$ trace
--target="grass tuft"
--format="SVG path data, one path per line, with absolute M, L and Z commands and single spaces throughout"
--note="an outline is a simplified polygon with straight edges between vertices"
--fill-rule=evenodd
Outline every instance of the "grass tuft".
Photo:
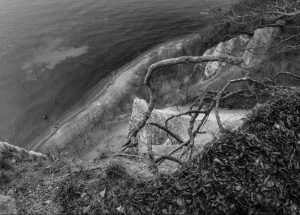
M 128 174 L 126 168 L 121 164 L 117 162 L 112 162 L 106 167 L 105 172 L 106 174 L 109 179 L 116 180 L 126 178 L 128 177 Z

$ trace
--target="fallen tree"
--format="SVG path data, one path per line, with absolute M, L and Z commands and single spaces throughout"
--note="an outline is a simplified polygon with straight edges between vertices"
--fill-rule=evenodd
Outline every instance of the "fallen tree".
M 178 147 L 169 153 L 155 158 L 152 148 L 152 144 L 149 140 L 147 143 L 148 158 L 150 163 L 150 168 L 156 176 L 158 173 L 158 166 L 167 159 L 182 165 L 192 160 L 194 154 L 195 138 L 197 135 L 201 134 L 201 130 L 214 107 L 218 125 L 221 133 L 225 133 L 226 130 L 222 124 L 219 114 L 219 110 L 220 102 L 237 95 L 257 94 L 259 91 L 276 87 L 276 78 L 280 75 L 289 75 L 299 80 L 299 76 L 289 73 L 279 73 L 274 76 L 274 80 L 263 80 L 261 81 L 250 78 L 251 71 L 248 71 L 244 65 L 244 58 L 221 54 L 216 56 L 186 56 L 164 60 L 158 62 L 150 66 L 145 77 L 144 82 L 148 89 L 149 95 L 149 101 L 148 108 L 144 115 L 143 119 L 129 132 L 127 140 L 123 147 L 122 151 L 126 150 L 127 148 L 136 147 L 138 144 L 137 134 L 146 126 L 154 126 L 166 132 L 168 136 L 174 139 L 179 143 Z M 235 65 L 240 67 L 244 77 L 237 79 L 231 80 L 218 92 L 209 91 L 205 92 L 197 98 L 191 106 L 189 111 L 171 117 L 166 120 L 165 125 L 161 125 L 156 123 L 148 123 L 148 121 L 156 103 L 156 99 L 155 82 L 152 80 L 154 75 L 157 70 L 171 65 L 210 62 L 213 61 L 220 61 Z M 188 140 L 184 141 L 176 134 L 171 131 L 168 127 L 168 121 L 176 117 L 182 116 L 184 115 L 189 115 L 190 117 L 189 127 L 187 131 L 189 138 Z M 230 92 L 228 90 L 231 85 L 242 82 L 247 83 L 248 88 Z M 203 114 L 202 118 L 199 124 L 195 127 L 195 123 L 200 114 Z M 180 158 L 173 155 L 183 149 L 185 148 L 181 154 Z M 181 158 L 188 153 L 188 159 L 182 160 Z
M 66 178 L 61 182 L 57 197 L 62 206 L 64 213 L 69 214 L 169 214 L 249 214 L 253 215 L 266 214 L 276 214 L 291 215 L 300 213 L 300 128 L 300 90 L 282 87 L 274 87 L 269 90 L 270 97 L 262 104 L 256 107 L 248 116 L 244 124 L 239 130 L 222 134 L 220 138 L 210 143 L 186 165 L 173 174 L 159 174 L 155 180 L 137 181 L 126 173 L 123 168 L 110 168 L 109 172 L 105 174 L 96 172 L 79 172 Z M 86 195 L 80 195 L 83 191 Z
M 146 124 L 155 106 L 155 99 L 156 95 L 154 85 L 152 81 L 152 77 L 154 73 L 157 69 L 165 67 L 170 65 L 183 64 L 198 63 L 216 61 L 221 61 L 229 63 L 235 65 L 239 65 L 243 63 L 243 59 L 227 55 L 221 55 L 217 56 L 187 56 L 160 61 L 150 66 L 145 77 L 144 82 L 148 89 L 150 97 L 148 109 L 144 115 L 143 119 L 139 122 L 137 126 L 130 131 L 128 135 L 128 138 L 124 146 L 123 150 L 129 147 L 137 146 L 137 134 Z M 148 156 L 152 170 L 157 174 L 157 163 L 161 163 L 162 160 L 170 160 L 178 162 L 178 160 L 171 155 L 185 146 L 190 146 L 191 151 L 190 159 L 192 156 L 195 135 L 196 136 L 198 134 L 201 128 L 205 122 L 210 112 L 214 106 L 214 102 L 205 110 L 201 110 L 203 107 L 207 98 L 207 94 L 205 94 L 198 105 L 197 110 L 198 112 L 193 113 L 190 121 L 190 125 L 188 131 L 190 138 L 188 141 L 182 143 L 180 147 L 169 154 L 156 159 L 154 158 L 152 150 L 152 146 L 150 142 L 148 142 Z M 200 112 L 206 114 L 200 124 L 195 131 L 193 131 L 194 127 L 195 119 L 199 116 Z M 165 127 L 162 129 L 173 136 L 178 136 L 172 133 L 168 128 Z M 198 99 L 197 99 L 191 109 L 196 106 Z
M 190 161 L 193 157 L 195 143 L 194 142 L 196 136 L 201 133 L 201 129 L 206 122 L 208 117 L 215 106 L 215 111 L 218 124 L 222 133 L 225 131 L 220 120 L 218 108 L 221 100 L 227 99 L 237 94 L 241 94 L 245 91 L 239 90 L 234 92 L 230 92 L 223 96 L 228 87 L 232 84 L 241 82 L 245 82 L 265 87 L 273 87 L 247 77 L 230 81 L 219 93 L 215 92 L 207 92 L 197 98 L 191 106 L 189 111 L 167 119 L 164 126 L 153 123 L 149 123 L 148 125 L 156 126 L 166 132 L 170 136 L 177 140 L 180 144 L 177 148 L 166 155 L 163 155 L 157 158 L 154 157 L 152 149 L 152 142 L 147 142 L 148 158 L 150 162 L 150 168 L 154 174 L 158 174 L 158 165 L 162 163 L 163 161 L 168 160 L 183 164 L 183 161 L 173 156 L 173 155 L 184 147 L 187 149 L 182 153 L 181 157 L 185 154 L 189 152 L 188 161 Z M 202 57 L 187 56 L 171 59 L 164 60 L 156 63 L 150 66 L 146 75 L 144 82 L 148 89 L 150 97 L 148 108 L 142 120 L 129 132 L 127 140 L 123 147 L 122 151 L 128 148 L 138 146 L 138 140 L 137 135 L 146 124 L 155 106 L 155 102 L 156 94 L 152 77 L 157 69 L 171 65 L 208 62 L 215 61 L 221 61 L 240 66 L 242 65 L 244 59 L 226 55 L 220 55 L 218 56 L 200 56 Z M 178 136 L 168 129 L 168 121 L 172 118 L 183 115 L 191 115 L 188 131 L 189 139 L 186 141 L 181 140 Z M 204 114 L 200 123 L 199 123 L 195 129 L 195 120 L 200 114 Z

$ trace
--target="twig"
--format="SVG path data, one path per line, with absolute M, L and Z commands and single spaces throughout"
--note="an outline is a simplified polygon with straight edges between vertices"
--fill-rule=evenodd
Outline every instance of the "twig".
M 132 144 L 132 141 L 136 140 L 136 137 L 138 133 L 146 124 L 154 108 L 155 104 L 155 100 L 156 96 L 152 81 L 152 75 L 157 69 L 165 67 L 171 65 L 182 64 L 199 63 L 215 61 L 220 61 L 232 64 L 233 65 L 241 65 L 243 62 L 243 58 L 239 57 L 235 57 L 228 55 L 221 54 L 217 56 L 186 56 L 164 60 L 163 60 L 151 65 L 148 69 L 147 73 L 145 77 L 144 82 L 148 89 L 150 97 L 149 102 L 148 108 L 144 115 L 143 119 L 139 122 L 137 126 L 133 128 L 129 134 L 126 142 L 123 146 L 122 151 L 131 146 L 136 144 Z M 195 120 L 200 113 L 195 113 L 190 122 L 190 127 L 189 132 L 190 140 L 181 144 L 181 146 L 177 150 L 173 150 L 172 154 L 173 153 L 191 142 L 193 147 L 194 138 L 198 133 L 201 126 L 193 132 L 193 127 Z M 152 144 L 150 141 L 147 142 L 148 156 L 150 163 L 151 169 L 156 176 L 158 172 L 157 165 L 158 160 L 163 160 L 165 157 L 161 157 L 157 160 L 154 160 L 154 157 L 152 149 Z M 199 110 L 203 107 L 205 95 L 200 103 L 198 110 Z M 209 114 L 210 113 L 205 113 L 204 119 Z M 204 122 L 202 119 L 202 124 Z
M 148 89 L 150 97 L 148 108 L 144 115 L 143 119 L 139 122 L 137 126 L 133 128 L 133 129 L 130 133 L 127 140 L 123 146 L 123 147 L 122 151 L 129 146 L 131 142 L 133 137 L 135 137 L 140 130 L 144 127 L 152 112 L 154 108 L 155 104 L 155 92 L 151 79 L 154 71 L 158 70 L 157 69 L 165 67 L 170 65 L 183 64 L 198 63 L 216 61 L 220 61 L 229 63 L 234 65 L 238 65 L 242 64 L 243 60 L 243 58 L 239 57 L 234 57 L 229 55 L 221 54 L 222 55 L 214 56 L 186 56 L 175 58 L 174 58 L 163 60 L 151 65 L 148 69 L 147 73 L 145 77 L 144 82 Z
M 162 155 L 160 158 L 160 159 L 165 160 L 169 160 L 179 163 L 181 165 L 184 163 L 179 159 L 176 158 L 168 155 Z
M 175 139 L 177 141 L 181 143 L 183 143 L 183 140 L 177 135 L 172 132 L 167 128 L 158 124 L 159 123 L 151 123 L 153 122 L 149 123 L 148 124 L 156 127 L 164 131 L 169 135 Z
M 282 72 L 278 73 L 273 77 L 276 78 L 281 75 L 287 75 L 297 79 L 300 79 L 300 76 L 298 76 L 292 73 L 288 72 Z
M 172 116 L 168 118 L 165 122 L 165 127 L 168 128 L 168 122 L 173 119 L 179 117 L 186 115 L 196 114 L 197 113 L 199 114 L 204 113 L 203 111 L 199 110 L 189 110 L 191 111 L 186 111 L 186 112 L 175 115 Z
M 115 154 L 114 157 L 124 157 L 136 159 L 142 159 L 149 160 L 147 158 L 139 156 L 128 154 Z
M 199 130 L 194 133 L 193 131 L 196 118 L 199 116 L 199 113 L 194 113 L 191 118 L 188 130 L 188 132 L 190 139 L 190 144 L 189 142 L 190 148 L 189 146 L 190 150 L 189 160 L 193 159 L 192 158 L 194 145 L 194 140 L 196 136 L 197 135 Z M 199 103 L 198 108 L 197 110 L 199 111 L 203 108 L 205 101 L 206 96 L 209 94 L 207 92 L 202 98 Z M 205 115 L 202 120 L 200 124 L 203 124 L 203 119 L 206 117 L 207 111 L 206 111 L 201 112 L 205 114 Z
M 269 87 L 271 86 L 267 85 L 266 85 L 258 81 L 252 79 L 248 77 L 242 77 L 244 78 L 236 79 L 232 80 L 227 83 L 217 95 L 216 98 L 215 117 L 216 115 L 217 122 L 221 132 L 225 132 L 225 130 L 221 122 L 221 120 L 219 114 L 219 107 L 221 98 L 223 94 L 231 84 L 242 82 L 252 82 L 252 83 L 260 85 L 264 87 L 264 88 Z
M 234 96 L 241 94 L 245 92 L 244 90 L 239 90 L 237 91 L 231 92 L 227 94 L 221 98 L 222 101 Z
M 200 129 L 201 129 L 203 125 L 206 121 L 211 111 L 214 106 L 214 101 L 212 101 L 212 105 L 211 103 L 210 107 L 205 110 L 205 114 L 200 123 L 195 131 L 194 130 L 192 135 L 194 139 L 197 134 L 198 134 Z M 190 139 L 186 141 L 180 145 L 175 149 L 168 154 L 169 157 L 184 147 L 189 145 L 191 140 L 191 137 Z M 200 103 L 198 107 L 198 108 L 202 108 L 207 95 L 208 95 L 208 91 L 204 96 L 202 96 Z M 164 159 L 164 157 L 162 156 L 158 158 L 155 161 L 157 164 L 158 165 L 162 163 Z

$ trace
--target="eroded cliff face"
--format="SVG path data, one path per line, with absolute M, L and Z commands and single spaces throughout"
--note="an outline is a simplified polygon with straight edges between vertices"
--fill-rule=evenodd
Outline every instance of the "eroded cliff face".
M 227 54 L 232 56 L 241 57 L 242 57 L 251 38 L 250 36 L 245 34 L 242 34 L 224 42 L 221 42 L 215 46 L 207 50 L 203 55 L 204 56 L 216 56 L 222 54 Z M 224 71 L 232 66 L 227 63 L 218 61 L 214 62 L 210 62 L 206 64 L 196 64 L 194 68 L 195 72 L 199 73 L 204 66 L 204 72 L 204 79 L 208 79 L 220 72 L 224 72 Z
M 49 151 L 67 151 L 72 154 L 80 156 L 88 151 L 94 146 L 100 144 L 106 133 L 111 131 L 114 126 L 109 122 L 114 120 L 119 114 L 130 112 L 132 103 L 135 96 L 143 98 L 147 98 L 148 94 L 143 83 L 143 80 L 147 70 L 150 65 L 160 60 L 186 55 L 200 55 L 210 46 L 217 43 L 221 37 L 210 37 L 213 35 L 221 35 L 227 27 L 226 25 L 216 28 L 210 27 L 200 34 L 190 36 L 186 38 L 163 45 L 156 48 L 143 55 L 138 59 L 122 68 L 118 71 L 116 77 L 110 82 L 105 90 L 101 92 L 85 106 L 80 108 L 77 113 L 71 116 L 66 120 L 50 130 L 43 138 L 37 139 L 34 149 L 42 152 Z M 157 85 L 159 90 L 158 94 L 161 95 L 158 99 L 160 104 L 165 105 L 175 103 L 185 97 L 186 88 L 190 83 L 182 83 L 183 78 L 189 74 L 194 65 L 182 66 L 172 66 L 166 70 L 157 71 Z
M 160 155 L 165 155 L 178 147 L 181 143 L 178 142 L 164 131 L 152 125 L 148 124 L 137 134 L 138 141 L 137 152 L 142 156 L 146 155 L 148 151 L 147 146 L 149 142 L 152 146 L 152 149 L 155 156 Z M 200 131 L 205 133 L 195 136 L 195 144 L 196 150 L 200 150 L 208 143 L 212 141 L 214 137 L 218 136 L 219 129 L 216 120 L 215 114 L 211 113 L 205 124 Z M 191 118 L 188 114 L 170 119 L 167 125 L 168 129 L 179 137 L 182 141 L 186 141 L 189 139 L 188 130 Z M 184 106 L 177 110 L 173 107 L 162 109 L 154 109 L 152 112 L 148 121 L 150 123 L 155 123 L 163 127 L 167 124 L 164 123 L 172 116 L 179 114 L 188 110 L 189 106 Z M 220 110 L 220 116 L 225 127 L 230 127 L 233 131 L 242 125 L 242 118 L 246 116 L 247 111 L 243 110 L 236 110 L 233 112 L 226 110 Z M 147 102 L 143 99 L 135 98 L 132 107 L 132 112 L 129 123 L 129 131 L 134 127 L 142 120 L 144 115 L 148 108 Z M 200 124 L 204 114 L 200 114 L 195 121 L 195 128 Z
M 155 152 L 156 145 L 166 145 L 164 146 L 179 144 L 176 140 L 168 136 L 167 133 L 156 127 L 151 125 L 147 125 L 138 133 L 138 152 L 142 155 L 147 153 L 147 144 L 150 142 L 153 146 Z M 133 104 L 131 117 L 129 123 L 129 131 L 132 129 L 143 119 L 144 115 L 148 108 L 147 102 L 143 99 L 135 98 Z M 176 134 L 184 141 L 188 136 L 187 131 L 189 123 L 189 117 L 178 117 L 173 119 L 168 122 L 168 129 L 172 132 Z M 150 119 L 147 121 L 150 123 L 156 123 L 159 125 L 164 126 L 167 119 L 177 112 L 165 111 L 157 109 L 154 109 L 151 114 Z
M 206 54 L 215 54 L 222 53 L 231 54 L 235 56 L 243 56 L 246 63 L 244 67 L 250 70 L 259 66 L 268 56 L 266 51 L 273 38 L 280 32 L 280 28 L 266 28 L 255 30 L 253 38 L 246 35 L 239 35 L 218 45 L 218 42 L 224 38 L 219 37 L 225 33 L 234 35 L 236 30 L 228 30 L 228 26 L 220 26 L 216 27 L 210 27 L 195 35 L 160 46 L 150 51 L 131 63 L 120 69 L 117 74 L 107 87 L 86 105 L 80 108 L 77 113 L 71 116 L 62 123 L 60 123 L 54 128 L 42 139 L 37 140 L 37 144 L 33 149 L 43 152 L 50 151 L 67 151 L 73 155 L 82 156 L 87 153 L 96 146 L 101 144 L 103 139 L 117 127 L 119 123 L 114 121 L 116 117 L 122 114 L 131 112 L 132 102 L 136 96 L 146 99 L 148 98 L 148 93 L 143 82 L 147 70 L 150 65 L 160 60 L 187 55 L 200 56 L 207 50 Z M 160 108 L 174 105 L 183 104 L 208 89 L 218 90 L 229 80 L 243 76 L 244 74 L 239 67 L 214 62 L 208 64 L 202 72 L 197 72 L 194 64 L 190 65 L 177 65 L 162 69 L 157 70 L 153 80 L 155 83 L 157 96 L 157 103 Z M 255 45 L 259 45 L 261 55 L 251 54 L 253 50 L 257 50 Z M 209 51 L 207 49 L 213 46 Z
M 23 148 L 15 146 L 5 142 L 0 142 L 0 159 L 4 158 L 7 154 L 9 154 L 9 158 L 12 159 L 14 159 L 20 161 L 26 161 L 31 160 L 42 159 L 46 158 L 46 156 L 40 153 L 33 151 L 29 151 Z
M 253 37 L 252 38 L 248 44 L 244 53 L 243 56 L 245 67 L 253 70 L 258 69 L 262 62 L 266 60 L 270 55 L 271 54 L 267 52 L 271 49 L 268 49 L 273 45 L 274 45 L 275 38 L 280 34 L 280 28 L 278 27 L 264 27 L 266 28 L 257 29 L 254 33 Z
M 49 135 L 39 142 L 34 149 L 42 152 L 49 151 L 67 151 L 73 154 L 80 156 L 92 147 L 101 143 L 102 135 L 103 131 L 109 131 L 113 126 L 110 122 L 117 116 L 123 113 L 130 112 L 134 97 L 138 95 L 143 98 L 147 98 L 147 92 L 143 84 L 143 80 L 147 70 L 150 65 L 160 60 L 185 55 L 199 55 L 201 44 L 203 39 L 199 34 L 191 37 L 164 45 L 142 56 L 136 61 L 126 66 L 119 71 L 117 76 L 111 82 L 104 92 L 92 101 L 77 114 L 68 121 L 49 132 Z M 185 86 L 180 86 L 182 83 L 182 78 L 186 76 L 194 66 L 192 65 L 185 67 L 179 66 L 175 66 L 163 71 L 158 71 L 157 80 L 157 85 L 159 90 L 158 94 L 163 96 L 159 98 L 160 104 L 172 103 L 182 95 L 176 92 Z M 168 92 L 174 92 L 174 95 L 170 97 Z
M 195 84 L 190 86 L 190 91 L 188 96 L 192 98 L 199 94 L 201 92 L 208 90 L 219 90 L 230 80 L 242 77 L 244 76 L 246 72 L 249 72 L 252 77 L 257 77 L 257 72 L 264 62 L 265 63 L 270 58 L 271 54 L 269 51 L 274 42 L 274 40 L 280 33 L 280 27 L 264 27 L 266 28 L 256 29 L 253 36 L 249 37 L 245 35 L 240 35 L 234 38 L 223 43 L 219 43 L 217 46 L 213 47 L 206 52 L 207 55 L 221 54 L 227 54 L 238 57 L 242 57 L 244 61 L 242 67 L 238 67 L 220 62 L 212 62 L 207 64 L 205 70 L 204 74 L 204 78 L 200 80 Z M 276 75 L 274 74 L 269 74 L 264 77 L 269 78 L 273 78 L 269 76 Z M 239 88 L 242 86 L 237 84 L 235 88 Z

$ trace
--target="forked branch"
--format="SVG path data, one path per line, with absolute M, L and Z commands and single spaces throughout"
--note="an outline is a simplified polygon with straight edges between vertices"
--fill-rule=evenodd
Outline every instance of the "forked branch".
M 272 87 L 272 86 L 264 84 L 256 80 L 252 79 L 249 77 L 242 77 L 244 78 L 236 79 L 232 80 L 227 83 L 221 90 L 217 95 L 216 97 L 216 101 L 215 114 L 218 125 L 221 132 L 225 132 L 225 130 L 221 122 L 220 116 L 219 115 L 219 111 L 220 101 L 224 93 L 230 86 L 231 85 L 235 83 L 243 82 L 247 82 L 251 84 L 255 84 L 260 86 L 264 88 L 268 87 Z M 238 93 L 240 93 L 240 91 L 238 91 L 225 95 L 227 96 L 223 97 L 227 99 L 228 97 Z
M 225 62 L 234 65 L 239 65 L 243 63 L 243 58 L 230 56 L 231 55 L 220 54 L 222 55 L 214 56 L 186 56 L 175 58 L 168 59 L 160 61 L 150 66 L 145 77 L 144 82 L 148 89 L 150 97 L 149 102 L 148 108 L 144 115 L 143 119 L 139 122 L 137 126 L 133 128 L 133 129 L 130 133 L 126 142 L 123 147 L 123 150 L 127 148 L 132 145 L 132 141 L 137 135 L 139 131 L 143 128 L 150 117 L 155 105 L 155 97 L 156 99 L 155 90 L 153 86 L 152 79 L 152 77 L 153 73 L 160 68 L 161 68 L 172 65 L 180 64 L 203 63 L 203 62 L 220 61 Z

